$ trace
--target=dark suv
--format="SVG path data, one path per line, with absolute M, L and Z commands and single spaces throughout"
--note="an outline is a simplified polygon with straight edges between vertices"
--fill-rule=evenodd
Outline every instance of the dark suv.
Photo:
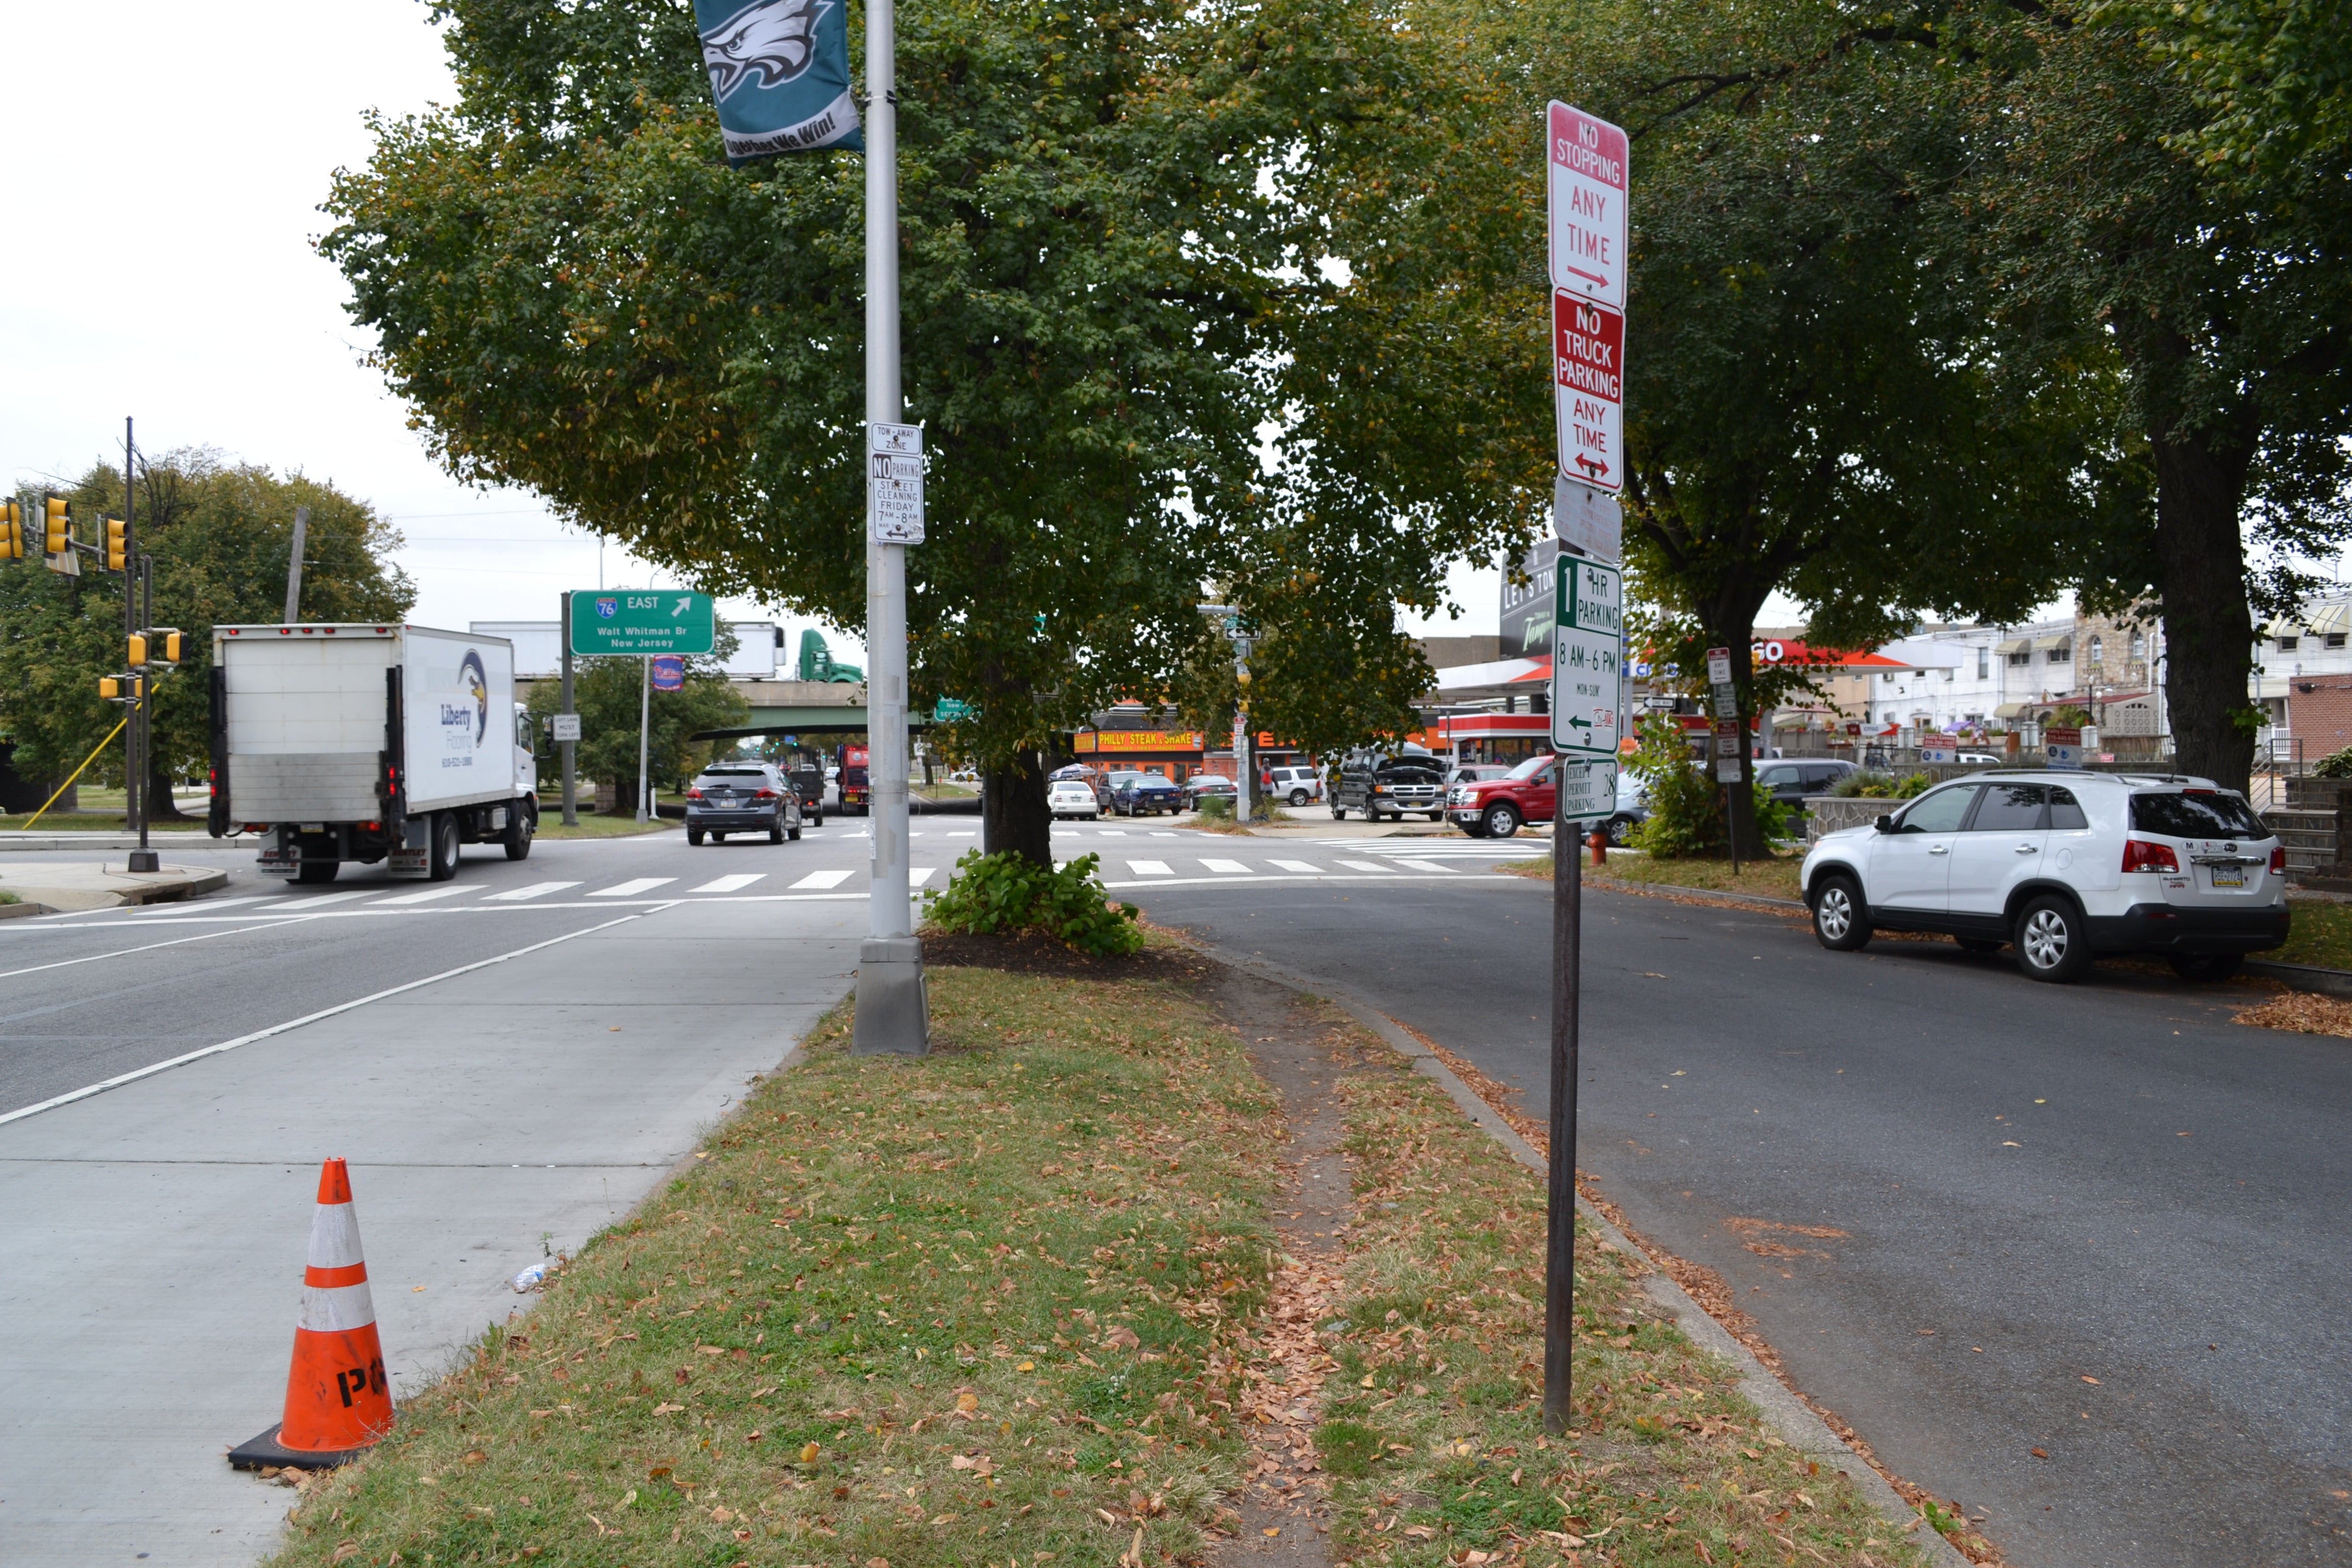
M 1801 809 L 1804 795 L 1829 794 L 1839 780 L 1858 771 L 1855 763 L 1839 760 L 1813 759 L 1760 759 L 1754 763 L 1756 783 L 1769 791 L 1777 802 Z
M 793 782 L 773 763 L 756 762 L 714 763 L 698 775 L 687 794 L 687 835 L 689 845 L 699 846 L 707 834 L 716 842 L 723 843 L 730 832 L 766 832 L 772 844 L 801 837 L 803 819 L 800 794 Z
M 1354 754 L 1343 762 L 1330 807 L 1334 820 L 1345 820 L 1349 810 L 1360 810 L 1368 820 L 1377 822 L 1384 816 L 1392 816 L 1401 822 L 1407 813 L 1424 813 L 1432 822 L 1443 820 L 1445 811 L 1444 761 L 1425 752 L 1391 756 L 1368 752 Z

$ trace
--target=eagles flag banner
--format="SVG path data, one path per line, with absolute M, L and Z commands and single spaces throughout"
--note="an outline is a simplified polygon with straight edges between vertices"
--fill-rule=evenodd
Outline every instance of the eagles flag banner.
M 730 163 L 738 166 L 760 157 L 824 148 L 863 149 L 859 115 L 850 87 L 845 0 L 694 0 L 698 28 Z

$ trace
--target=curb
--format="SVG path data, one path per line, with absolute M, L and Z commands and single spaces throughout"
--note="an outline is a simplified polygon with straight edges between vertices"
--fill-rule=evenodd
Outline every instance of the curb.
M 1779 898 L 1774 896 L 1692 888 L 1668 884 L 1643 883 L 1618 883 L 1587 880 L 1581 886 L 1590 890 L 1630 892 L 1638 895 L 1645 891 L 1706 899 L 1775 911 L 1805 910 L 1807 907 L 1802 900 Z
M 1654 1268 L 1640 1281 L 1644 1293 L 1672 1314 L 1688 1338 L 1738 1368 L 1739 1391 L 1756 1405 L 1777 1434 L 1791 1446 L 1821 1459 L 1848 1479 L 1898 1534 L 1910 1536 L 1937 1568 L 1975 1568 L 1974 1564 L 1925 1521 L 1873 1468 L 1860 1459 L 1833 1432 L 1669 1277 Z M 1522 1164 L 1540 1174 L 1549 1172 L 1546 1160 L 1433 1053 L 1381 1012 L 1326 984 L 1260 958 L 1244 957 L 1191 938 L 1180 936 L 1189 946 L 1229 966 L 1332 1004 L 1410 1059 L 1415 1070 L 1435 1080 L 1465 1112 Z M 1643 1258 L 1642 1252 L 1580 1194 L 1577 1208 L 1606 1240 L 1629 1258 Z
M 2292 990 L 2352 999 L 2352 972 L 2321 967 L 2248 958 L 2242 962 L 2241 973 L 2252 976 L 2277 980 Z

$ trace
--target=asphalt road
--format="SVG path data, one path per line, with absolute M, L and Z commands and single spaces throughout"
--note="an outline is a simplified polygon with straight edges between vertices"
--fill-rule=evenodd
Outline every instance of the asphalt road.
M 1948 942 L 1878 942 L 1861 955 L 1826 952 L 1795 919 L 1587 890 L 1579 1158 L 1641 1231 L 1727 1279 L 1802 1389 L 1849 1420 L 1891 1467 L 1943 1497 L 1962 1500 L 2014 1562 L 2046 1568 L 2352 1563 L 2352 1338 L 2339 1308 L 2352 1267 L 2351 1046 L 2233 1025 L 2232 1011 L 2260 995 L 2105 964 L 2071 988 L 2027 983 L 2006 960 L 1969 959 Z M 1129 891 L 1155 920 L 1331 982 L 1468 1057 L 1539 1112 L 1548 1094 L 1549 885 L 1481 878 L 1400 889 L 1300 886 Z

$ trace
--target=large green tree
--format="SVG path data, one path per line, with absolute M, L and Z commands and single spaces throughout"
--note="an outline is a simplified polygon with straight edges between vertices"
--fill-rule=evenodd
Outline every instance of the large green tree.
M 197 448 L 142 460 L 137 471 L 136 520 L 141 551 L 153 558 L 153 620 L 184 632 L 182 666 L 155 680 L 152 784 L 154 816 L 174 816 L 168 781 L 204 773 L 208 759 L 210 633 L 215 624 L 275 624 L 282 617 L 295 510 L 309 507 L 300 616 L 310 621 L 377 621 L 403 619 L 415 598 L 414 584 L 390 558 L 400 538 L 366 503 L 299 473 L 284 477 Z M 13 766 L 25 777 L 60 779 L 82 762 L 123 716 L 121 708 L 99 696 L 99 679 L 121 670 L 125 660 L 122 576 L 100 572 L 86 556 L 79 577 L 49 572 L 37 555 L 0 570 L 0 724 L 16 744 Z M 81 539 L 95 540 L 99 518 L 124 514 L 121 469 L 98 465 L 68 491 Z M 117 787 L 123 780 L 119 740 L 82 778 Z M 39 490 L 22 493 L 28 515 L 37 515 Z
M 1265 463 L 1258 443 L 1286 410 L 1282 296 L 1327 287 L 1285 265 L 1296 218 L 1263 189 L 1261 172 L 1363 94 L 1350 48 L 1381 29 L 1336 3 L 1218 19 L 1167 1 L 915 1 L 898 9 L 903 366 L 907 416 L 926 426 L 929 542 L 908 552 L 913 698 L 960 697 L 977 711 L 954 739 L 997 776 L 996 800 L 1034 799 L 1017 823 L 992 813 L 992 845 L 1048 857 L 1037 753 L 1111 700 L 1163 693 L 1207 637 L 1194 605 L 1212 577 L 1274 596 L 1309 573 L 1402 586 L 1331 595 L 1316 607 L 1320 679 L 1402 671 L 1393 602 L 1434 599 L 1432 530 L 1396 552 L 1330 523 L 1313 464 Z M 337 178 L 324 251 L 344 270 L 389 380 L 454 474 L 536 488 L 562 510 L 715 591 L 752 594 L 849 626 L 864 625 L 862 162 L 830 153 L 726 166 L 688 9 L 651 0 L 585 7 L 514 0 L 454 0 L 441 7 L 461 89 L 450 109 L 378 127 L 371 162 Z

